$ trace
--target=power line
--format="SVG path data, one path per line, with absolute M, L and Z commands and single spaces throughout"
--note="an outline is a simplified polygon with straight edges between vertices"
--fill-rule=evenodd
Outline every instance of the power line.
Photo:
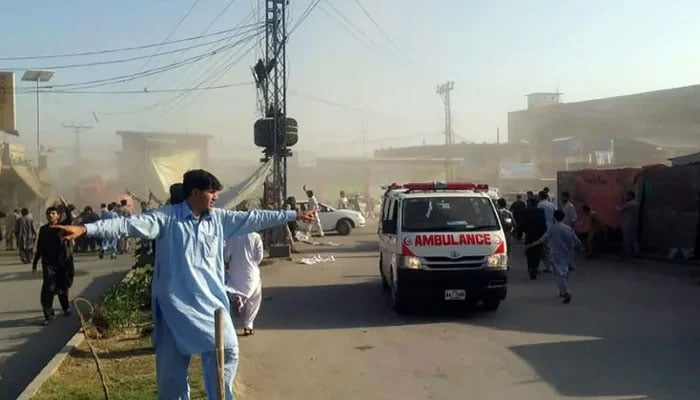
M 337 22 L 338 26 L 339 26 L 359 42 L 366 46 L 371 50 L 376 51 L 371 45 L 360 37 L 354 32 L 347 27 L 347 26 L 343 24 L 341 20 L 337 19 L 337 17 L 331 14 L 321 5 L 319 5 L 319 10 L 325 14 L 328 18 L 333 19 Z
M 200 87 L 206 85 L 216 74 L 207 75 L 218 68 L 217 72 L 221 70 L 222 62 L 227 62 L 232 60 L 240 52 L 234 52 L 227 59 L 223 57 L 218 60 L 213 62 L 208 69 L 207 69 L 195 79 L 191 80 L 189 86 Z M 140 112 L 150 110 L 160 106 L 164 106 L 168 105 L 168 109 L 164 112 L 169 112 L 174 107 L 175 103 L 187 97 L 191 93 L 179 93 L 167 99 L 162 99 L 155 103 L 137 111 Z M 255 17 L 255 9 L 247 16 L 241 20 L 240 25 L 246 24 Z M 260 32 L 256 32 L 256 35 L 262 31 L 263 24 L 259 21 L 257 21 L 251 25 L 261 26 Z M 247 39 L 253 38 L 255 36 L 249 36 Z M 181 83 L 179 87 L 184 86 Z M 244 42 L 241 46 L 245 46 Z
M 405 54 L 391 38 L 381 27 L 363 5 L 360 0 L 354 0 L 362 10 L 367 17 L 382 34 L 390 43 L 394 48 L 397 51 L 410 63 L 415 66 L 416 64 L 412 60 L 412 59 Z
M 159 51 L 162 45 L 169 40 L 172 35 L 179 27 L 190 14 L 199 2 L 201 0 L 195 0 L 194 2 L 184 15 L 183 15 L 163 41 L 160 46 L 157 47 L 155 51 Z M 139 69 L 136 73 L 143 71 L 145 67 L 150 63 L 150 59 L 149 57 Z
M 121 59 L 80 63 L 37 67 L 11 68 L 11 70 L 20 71 L 31 69 L 48 69 L 52 70 L 76 68 L 92 66 L 115 64 L 131 62 L 132 61 L 177 53 L 182 53 L 197 48 L 226 41 L 231 39 L 230 36 L 211 41 L 186 47 L 174 49 L 149 55 L 144 55 Z M 240 34 L 246 33 L 245 31 Z
M 229 2 L 215 17 L 205 28 L 200 34 L 201 35 L 206 34 L 211 28 L 226 12 L 233 4 L 236 0 L 230 0 Z M 155 75 L 152 80 L 145 85 L 150 86 L 156 82 L 160 75 Z M 184 52 L 179 59 L 181 60 L 184 55 Z
M 332 2 L 328 0 L 324 2 L 331 8 L 333 12 L 344 20 L 349 26 L 353 28 L 358 32 L 373 46 L 377 49 L 381 49 L 381 47 L 361 29 L 358 27 L 337 8 Z
M 99 91 L 77 90 L 40 90 L 39 93 L 68 94 L 99 94 L 103 95 L 130 94 L 150 94 L 163 93 L 186 92 L 197 91 L 216 90 L 239 86 L 250 86 L 255 84 L 255 82 L 238 82 L 240 83 L 235 83 L 213 86 L 187 88 L 183 88 L 144 90 Z M 21 92 L 21 94 L 34 94 L 34 92 Z
M 238 30 L 241 27 L 236 27 L 202 35 L 194 36 L 176 40 L 129 47 L 117 48 L 104 50 L 80 52 L 76 53 L 55 54 L 49 55 L 20 56 L 10 57 L 0 57 L 0 61 L 14 61 L 39 59 L 64 58 L 107 54 L 111 53 L 133 51 L 146 49 L 159 46 L 175 44 L 202 39 L 203 38 L 221 35 Z
M 103 86 L 105 85 L 130 81 L 155 74 L 182 67 L 189 64 L 194 63 L 212 56 L 219 54 L 220 52 L 229 50 L 249 40 L 256 35 L 252 34 L 232 44 L 220 47 L 213 51 L 198 55 L 176 63 L 172 63 L 167 65 L 137 73 L 124 75 L 108 78 L 89 81 L 63 84 L 50 86 L 53 88 L 65 88 L 72 87 L 86 89 L 86 88 Z M 28 88 L 19 88 L 23 90 Z
M 306 19 L 316 7 L 317 7 L 321 0 L 311 0 L 309 4 L 305 10 L 288 33 L 287 36 L 291 36 L 291 35 Z

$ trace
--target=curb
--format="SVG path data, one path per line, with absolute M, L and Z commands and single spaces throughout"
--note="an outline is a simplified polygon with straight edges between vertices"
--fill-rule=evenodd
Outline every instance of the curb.
M 23 391 L 17 398 L 16 400 L 29 400 L 37 393 L 40 388 L 58 369 L 62 364 L 65 359 L 75 347 L 79 346 L 84 341 L 84 334 L 79 330 L 49 362 Z
M 41 387 L 58 369 L 62 364 L 65 359 L 73 350 L 82 343 L 85 337 L 82 331 L 82 327 L 79 327 L 78 330 L 71 338 L 61 349 L 47 364 L 27 386 L 15 400 L 30 400 L 38 391 Z M 132 268 L 118 284 L 122 283 L 128 279 L 133 275 L 134 271 Z

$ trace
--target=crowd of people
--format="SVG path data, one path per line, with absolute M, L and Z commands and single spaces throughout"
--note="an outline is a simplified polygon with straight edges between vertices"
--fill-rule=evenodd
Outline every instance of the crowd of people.
M 528 272 L 531 279 L 537 279 L 541 263 L 544 268 L 543 273 L 555 273 L 558 282 L 560 294 L 564 303 L 569 303 L 572 297 L 568 284 L 569 271 L 574 270 L 574 247 L 580 247 L 588 257 L 596 257 L 607 240 L 607 227 L 592 208 L 588 204 L 581 207 L 585 221 L 580 221 L 569 192 L 562 192 L 558 206 L 546 187 L 536 194 L 529 190 L 525 200 L 522 195 L 517 195 L 515 200 L 508 208 L 505 199 L 499 199 L 497 203 L 500 216 L 509 238 L 509 244 L 514 240 L 523 245 L 527 261 Z M 618 207 L 622 220 L 623 248 L 626 255 L 640 257 L 638 235 L 639 206 L 634 191 L 628 191 L 624 203 Z

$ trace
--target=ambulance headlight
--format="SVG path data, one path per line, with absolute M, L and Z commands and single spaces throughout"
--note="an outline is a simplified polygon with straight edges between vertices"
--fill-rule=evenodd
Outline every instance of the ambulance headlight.
M 507 259 L 507 255 L 503 254 L 496 254 L 489 256 L 487 260 L 487 265 L 489 268 L 502 269 L 507 269 L 507 265 L 508 261 Z
M 421 267 L 421 263 L 420 258 L 413 256 L 405 256 L 402 264 L 403 268 L 412 269 L 420 269 Z

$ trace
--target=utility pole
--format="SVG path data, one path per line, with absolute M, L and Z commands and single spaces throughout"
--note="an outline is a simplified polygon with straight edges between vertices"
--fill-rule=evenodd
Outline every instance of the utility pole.
M 441 98 L 444 104 L 445 122 L 445 170 L 446 180 L 450 180 L 454 178 L 453 168 L 450 161 L 449 152 L 454 142 L 454 136 L 452 128 L 451 103 L 450 93 L 454 88 L 454 81 L 448 81 L 445 83 L 437 86 L 436 92 Z
M 270 122 L 269 127 L 271 139 L 271 146 L 266 146 L 265 153 L 265 159 L 272 159 L 272 190 L 274 194 L 274 201 L 280 208 L 287 196 L 287 157 L 292 156 L 288 148 L 295 143 L 287 143 L 288 135 L 288 125 L 286 109 L 287 84 L 286 67 L 286 47 L 287 41 L 286 12 L 287 0 L 265 0 L 265 22 L 266 34 L 264 59 L 259 60 L 253 70 L 258 86 L 259 92 L 262 96 L 263 116 Z
M 74 130 L 74 144 L 73 148 L 74 166 L 75 172 L 79 181 L 82 176 L 82 168 L 80 167 L 80 163 L 82 155 L 81 150 L 81 139 L 80 135 L 82 130 L 89 130 L 93 127 L 82 124 L 77 125 L 73 123 L 68 124 L 64 123 L 63 126 L 65 128 L 70 128 Z

